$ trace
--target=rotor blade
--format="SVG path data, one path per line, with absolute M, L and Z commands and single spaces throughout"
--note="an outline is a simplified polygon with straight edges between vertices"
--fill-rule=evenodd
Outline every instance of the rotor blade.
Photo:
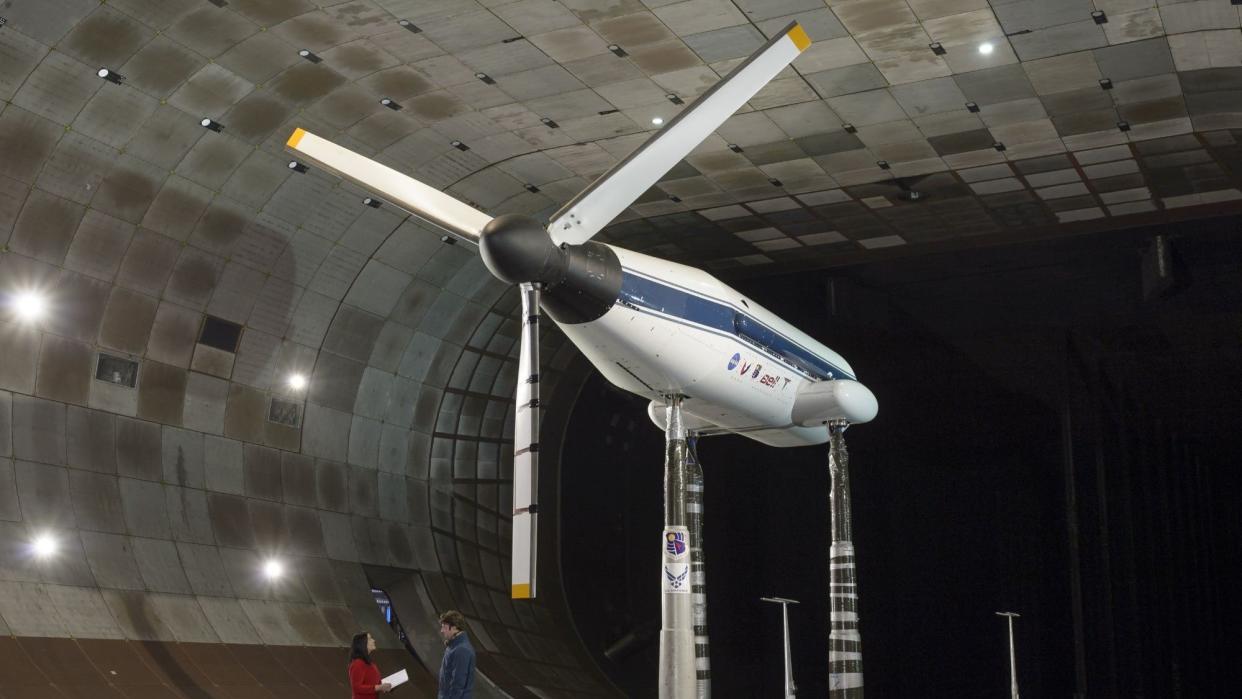
M 579 244 L 586 242 L 652 186 L 790 63 L 810 44 L 810 39 L 800 25 L 795 21 L 774 37 L 762 48 L 678 115 L 627 158 L 604 174 L 553 215 L 547 230 L 557 243 Z
M 369 191 L 416 216 L 474 243 L 478 242 L 480 233 L 492 217 L 453 197 L 373 160 L 298 128 L 287 141 L 286 148 L 308 163 L 341 177 Z
M 516 393 L 513 476 L 513 516 L 512 523 L 511 598 L 516 599 L 527 599 L 536 597 L 538 464 L 540 419 L 539 386 L 539 286 L 528 283 L 520 285 L 522 300 L 522 330 L 518 370 L 519 374 Z

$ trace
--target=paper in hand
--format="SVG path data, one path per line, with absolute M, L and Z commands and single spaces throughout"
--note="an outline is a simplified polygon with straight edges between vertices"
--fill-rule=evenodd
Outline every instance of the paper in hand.
M 408 672 L 404 669 L 403 669 L 387 677 L 383 678 L 382 682 L 389 684 L 394 688 L 409 681 Z

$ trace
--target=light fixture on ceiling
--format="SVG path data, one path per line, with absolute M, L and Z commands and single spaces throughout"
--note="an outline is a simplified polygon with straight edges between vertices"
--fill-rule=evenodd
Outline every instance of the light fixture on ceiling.
M 993 147 L 996 151 L 1000 152 L 1004 152 L 1007 150 L 1007 146 L 1002 142 L 998 141 L 993 143 Z
M 891 169 L 891 165 L 889 164 L 887 160 L 880 160 L 876 161 L 876 165 L 883 170 L 887 170 Z
M 373 197 L 366 197 L 362 200 L 364 205 L 375 209 L 381 208 L 382 204 L 381 200 Z
M 300 57 L 312 63 L 320 63 L 322 60 L 319 56 L 307 49 L 301 49 L 298 53 Z
M 542 117 L 540 121 L 550 129 L 555 129 L 559 128 L 559 124 L 551 118 L 547 117 Z
M 728 148 L 732 151 L 736 153 L 743 153 L 743 148 L 739 145 L 735 143 L 728 144 Z
M 478 72 L 473 76 L 477 79 L 488 85 L 495 85 L 496 81 L 487 74 L 483 72 Z
M 531 193 L 537 193 L 541 190 L 537 186 L 533 184 L 528 183 L 523 186 L 525 190 Z
M 459 150 L 464 152 L 470 150 L 469 146 L 458 140 L 454 140 L 449 144 L 453 147 Z
M 947 54 L 947 52 L 940 42 L 933 42 L 929 44 L 929 46 L 933 53 L 938 56 Z
M 47 298 L 42 294 L 33 290 L 24 290 L 12 295 L 9 300 L 9 304 L 13 312 L 20 321 L 30 323 L 37 322 L 46 315 L 48 307 Z
M 1127 132 L 1131 130 L 1131 126 L 1128 121 L 1123 120 L 1117 122 L 1118 129 L 1122 132 Z
M 619 57 L 624 57 L 628 55 L 626 51 L 618 45 L 612 44 L 607 46 L 607 49 Z
M 284 566 L 280 561 L 274 558 L 270 558 L 263 564 L 263 572 L 266 578 L 270 581 L 274 581 L 280 578 L 284 572 Z
M 387 97 L 382 97 L 379 101 L 381 105 L 386 107 L 395 111 L 399 111 L 404 108 L 398 103 L 391 99 Z
M 777 187 L 783 187 L 783 182 L 779 179 L 775 177 L 771 177 L 767 180 L 772 186 Z
M 296 160 L 293 160 L 288 162 L 288 169 L 295 172 L 301 173 L 305 173 L 308 171 L 308 167 L 304 164 Z
M 202 127 L 215 132 L 219 132 L 224 128 L 221 124 L 208 117 L 204 117 L 199 122 Z
M 664 119 L 658 116 L 652 118 L 651 123 L 654 125 L 659 126 L 664 123 Z
M 842 124 L 842 128 L 848 133 L 853 134 L 857 132 L 857 128 L 851 123 Z
M 980 109 L 976 102 L 971 101 L 964 104 L 968 112 L 975 113 L 980 112 Z
M 668 93 L 665 98 L 675 105 L 683 105 L 684 101 L 676 94 Z
M 122 83 L 125 77 L 108 68 L 104 67 L 100 67 L 96 73 L 98 77 L 107 81 L 118 85 Z
M 307 379 L 305 375 L 300 373 L 291 373 L 287 380 L 287 384 L 290 389 L 296 391 L 302 391 L 307 385 Z
M 1114 85 L 1110 78 L 1103 78 L 1098 81 L 1101 89 L 1105 90 L 1109 90 L 1113 89 Z
M 1101 25 L 1107 23 L 1108 19 L 1105 10 L 1096 10 L 1092 11 L 1090 16 L 1097 25 Z
M 991 54 L 994 50 L 994 45 L 990 42 L 984 42 L 979 45 L 978 50 L 980 54 L 987 55 Z
M 420 28 L 408 20 L 404 19 L 400 19 L 397 23 L 400 26 L 414 33 L 420 33 L 422 32 L 421 28 Z
M 53 535 L 47 532 L 43 532 L 34 538 L 31 543 L 31 551 L 37 558 L 44 559 L 51 557 L 56 553 L 59 547 L 59 543 Z

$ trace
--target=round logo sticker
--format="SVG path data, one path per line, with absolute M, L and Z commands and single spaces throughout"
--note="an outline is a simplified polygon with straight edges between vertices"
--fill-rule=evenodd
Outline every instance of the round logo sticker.
M 726 368 L 731 371 L 736 368 L 741 360 L 740 353 L 735 353 L 731 358 Z

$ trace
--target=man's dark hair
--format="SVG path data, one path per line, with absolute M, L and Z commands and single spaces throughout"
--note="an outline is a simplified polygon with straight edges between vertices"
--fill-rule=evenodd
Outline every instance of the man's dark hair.
M 442 624 L 447 624 L 461 631 L 465 631 L 465 622 L 464 618 L 460 612 L 453 610 L 449 610 L 440 615 L 439 620 Z
M 351 643 L 350 656 L 350 663 L 356 659 L 361 659 L 369 665 L 372 662 L 367 649 L 369 632 L 361 632 L 354 636 Z

